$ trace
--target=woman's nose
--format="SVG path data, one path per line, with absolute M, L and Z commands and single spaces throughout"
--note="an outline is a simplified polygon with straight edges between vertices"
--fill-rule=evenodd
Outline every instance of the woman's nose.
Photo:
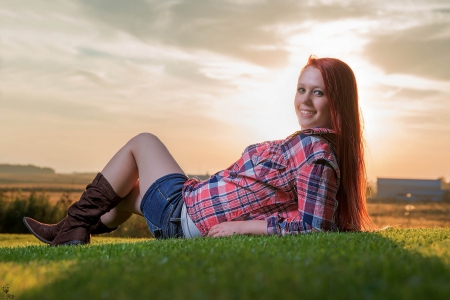
M 309 93 L 304 93 L 301 98 L 300 101 L 301 99 L 301 104 L 307 104 L 311 103 L 311 98 Z

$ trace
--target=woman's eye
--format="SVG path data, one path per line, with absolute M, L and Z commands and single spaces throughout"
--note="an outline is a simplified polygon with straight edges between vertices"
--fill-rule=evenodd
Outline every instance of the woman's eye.
M 314 93 L 315 94 L 318 96 L 322 96 L 325 94 L 323 92 L 319 90 L 315 90 Z
M 298 92 L 303 93 L 305 92 L 305 89 L 303 88 L 298 88 Z

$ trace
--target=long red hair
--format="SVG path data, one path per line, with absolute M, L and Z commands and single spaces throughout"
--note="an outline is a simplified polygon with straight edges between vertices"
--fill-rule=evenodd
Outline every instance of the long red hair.
M 361 121 L 358 100 L 358 93 L 356 80 L 352 69 L 345 63 L 339 59 L 331 58 L 316 58 L 311 55 L 305 67 L 310 66 L 319 69 L 322 75 L 326 91 L 333 129 L 336 133 L 336 153 L 341 175 L 339 189 L 337 193 L 338 207 L 336 218 L 336 224 L 341 231 L 357 231 L 374 229 L 375 227 L 369 216 L 366 206 L 366 177 L 364 157 L 364 150 Z

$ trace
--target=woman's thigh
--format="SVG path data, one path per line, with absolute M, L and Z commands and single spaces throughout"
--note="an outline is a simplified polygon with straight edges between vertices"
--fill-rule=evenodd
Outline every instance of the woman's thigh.
M 139 181 L 140 199 L 144 195 L 153 182 L 162 177 L 168 174 L 175 173 L 185 174 L 179 165 L 173 157 L 165 145 L 155 135 L 148 133 L 142 133 L 130 140 L 129 144 L 130 144 L 132 153 L 135 159 L 139 174 Z

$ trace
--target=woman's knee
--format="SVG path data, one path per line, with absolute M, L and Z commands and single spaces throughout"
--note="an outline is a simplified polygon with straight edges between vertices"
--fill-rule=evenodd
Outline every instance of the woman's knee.
M 144 132 L 137 135 L 132 139 L 134 139 L 138 141 L 160 141 L 159 138 L 155 135 L 151 133 L 145 132 Z
M 132 148 L 148 147 L 152 145 L 152 144 L 155 145 L 162 144 L 162 143 L 156 135 L 149 133 L 145 132 L 137 135 L 131 139 L 128 143 Z

